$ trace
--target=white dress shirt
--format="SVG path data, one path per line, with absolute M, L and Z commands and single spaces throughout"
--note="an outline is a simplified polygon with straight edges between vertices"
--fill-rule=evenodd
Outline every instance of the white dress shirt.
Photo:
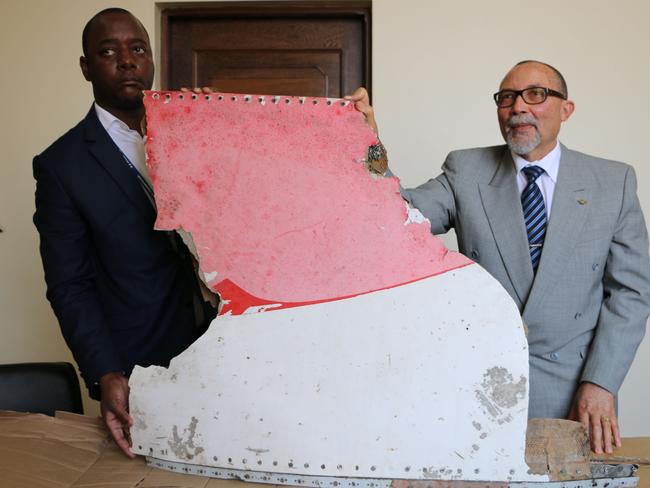
M 513 160 L 517 171 L 517 184 L 520 195 L 526 187 L 528 182 L 527 178 L 522 169 L 527 166 L 538 166 L 546 170 L 537 178 L 536 182 L 541 192 L 544 199 L 547 216 L 547 222 L 550 217 L 551 209 L 555 187 L 557 180 L 561 155 L 561 148 L 559 142 L 557 142 L 555 148 L 540 160 L 530 162 L 516 154 L 512 153 Z
M 144 138 L 135 130 L 130 129 L 125 123 L 106 110 L 95 103 L 94 105 L 98 118 L 100 122 L 116 145 L 131 162 L 151 187 L 152 185 L 145 162 Z

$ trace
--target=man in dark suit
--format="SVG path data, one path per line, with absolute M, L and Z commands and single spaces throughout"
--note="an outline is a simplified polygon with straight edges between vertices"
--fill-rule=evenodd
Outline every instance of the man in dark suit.
M 48 298 L 59 321 L 64 337 L 73 354 L 93 398 L 100 400 L 103 419 L 117 443 L 131 458 L 127 432 L 132 420 L 128 413 L 128 376 L 135 365 L 165 365 L 199 337 L 215 313 L 202 299 L 188 250 L 174 234 L 153 230 L 156 213 L 145 165 L 141 122 L 144 116 L 142 91 L 152 87 L 154 68 L 148 35 L 140 21 L 123 9 L 107 9 L 94 16 L 85 27 L 82 39 L 84 55 L 79 59 L 83 76 L 92 84 L 95 102 L 83 120 L 33 160 L 34 175 L 37 182 L 35 224 L 39 232 Z

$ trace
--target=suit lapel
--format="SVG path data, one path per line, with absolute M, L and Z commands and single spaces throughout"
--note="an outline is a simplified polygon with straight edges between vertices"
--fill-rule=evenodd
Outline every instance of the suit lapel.
M 85 119 L 85 139 L 88 144 L 89 151 L 96 161 L 104 168 L 135 207 L 149 218 L 155 221 L 155 212 L 137 178 L 125 162 L 119 149 L 99 121 L 93 105 Z
M 479 183 L 479 191 L 484 209 L 496 243 L 507 273 L 515 291 L 521 303 L 525 303 L 529 293 L 534 277 L 528 249 L 528 242 L 523 221 L 523 211 L 519 203 L 520 199 L 516 181 L 515 167 L 509 151 L 505 147 L 492 180 L 487 184 Z
M 535 281 L 523 314 L 533 313 L 551 287 L 560 280 L 567 261 L 573 252 L 576 239 L 580 236 L 589 211 L 593 185 L 592 177 L 589 172 L 580 171 L 578 163 L 573 152 L 562 146 L 562 152 L 558 176 L 554 193 L 550 219 L 548 224 L 546 237 Z

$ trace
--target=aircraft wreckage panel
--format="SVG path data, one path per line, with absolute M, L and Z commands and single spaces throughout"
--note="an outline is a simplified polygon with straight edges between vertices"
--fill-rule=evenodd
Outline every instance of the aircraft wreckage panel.
M 428 222 L 400 198 L 398 179 L 372 176 L 361 160 L 375 137 L 352 106 L 341 101 L 215 94 L 208 98 L 149 92 L 145 99 L 148 123 L 148 157 L 159 213 L 157 228 L 184 230 L 191 235 L 206 282 L 226 303 L 204 336 L 165 367 L 136 368 L 130 378 L 133 452 L 164 460 L 221 468 L 297 475 L 403 479 L 544 481 L 548 477 L 530 475 L 524 459 L 528 396 L 528 349 L 517 308 L 497 281 L 465 257 L 447 250 L 430 232 Z

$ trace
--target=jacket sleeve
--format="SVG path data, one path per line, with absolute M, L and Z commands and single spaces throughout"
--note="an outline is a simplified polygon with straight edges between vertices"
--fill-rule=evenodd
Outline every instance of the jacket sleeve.
M 442 167 L 442 173 L 436 177 L 413 189 L 402 189 L 401 194 L 411 205 L 419 210 L 431 223 L 431 232 L 434 234 L 442 234 L 446 232 L 455 225 L 455 201 L 453 191 L 453 182 L 456 171 L 456 166 L 454 157 L 454 153 L 450 153 Z
M 42 157 L 36 156 L 32 162 L 36 183 L 34 223 L 40 235 L 40 249 L 47 287 L 47 297 L 57 317 L 65 340 L 71 350 L 89 389 L 93 390 L 93 386 L 103 374 L 114 371 L 123 371 L 122 361 L 113 343 L 96 286 L 91 237 L 86 221 L 65 188 L 52 165 L 44 164 Z
M 637 349 L 645 333 L 646 323 L 650 310 L 650 263 L 648 255 L 648 236 L 644 219 L 637 195 L 636 177 L 633 168 L 628 166 L 624 181 L 622 204 L 616 227 L 610 247 L 603 278 L 603 300 L 595 333 L 582 375 L 581 380 L 594 383 L 606 389 L 616 395 L 633 360 Z

